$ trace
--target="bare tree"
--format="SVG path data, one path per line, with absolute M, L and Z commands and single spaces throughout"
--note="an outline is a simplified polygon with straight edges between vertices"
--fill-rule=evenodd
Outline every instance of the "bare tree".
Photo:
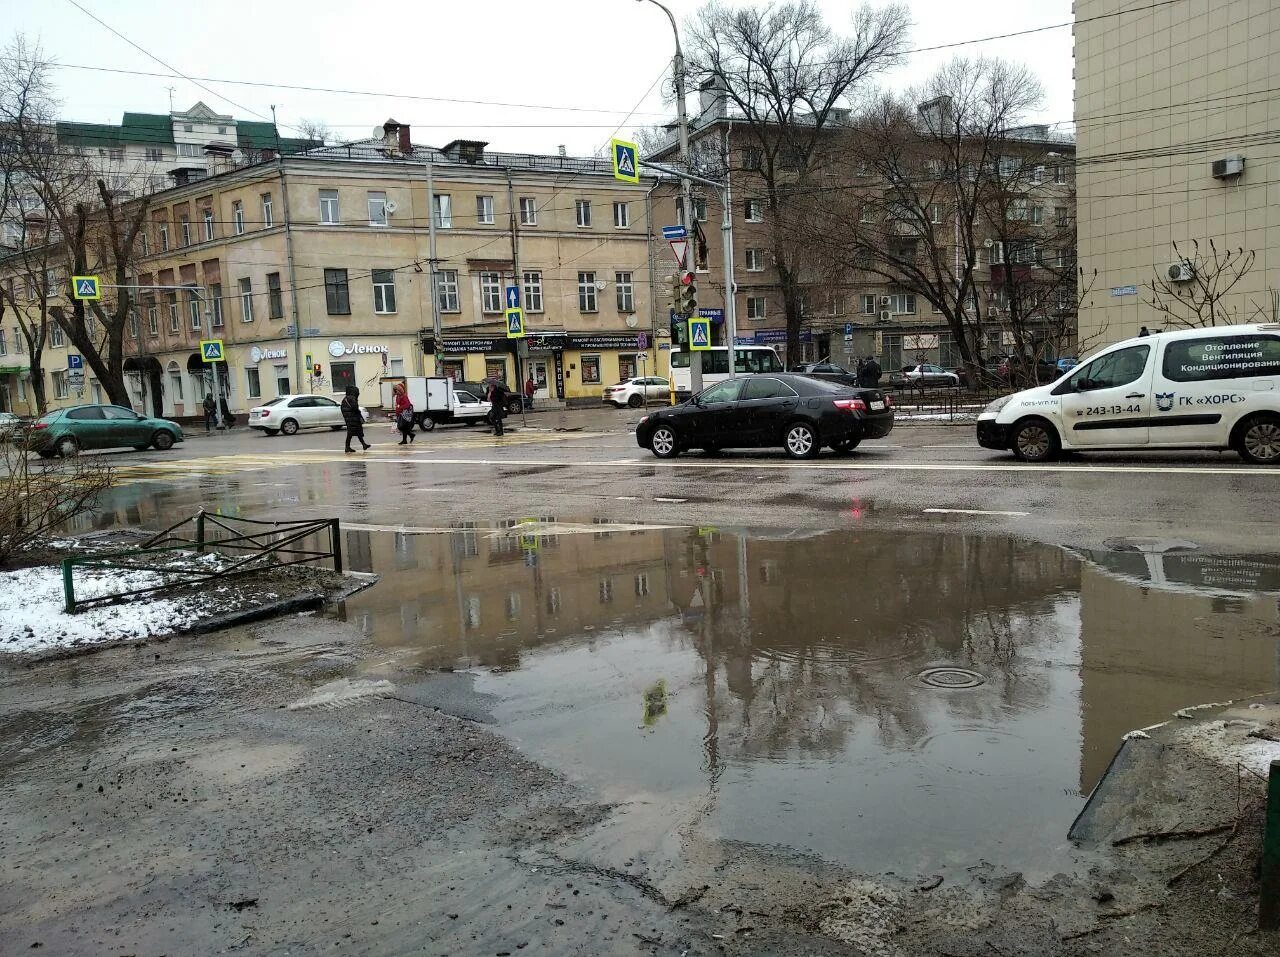
M 1203 327 L 1243 321 L 1238 315 L 1229 314 L 1222 301 L 1249 273 L 1255 262 L 1255 251 L 1242 248 L 1220 250 L 1210 237 L 1207 252 L 1197 240 L 1193 240 L 1191 255 L 1187 257 L 1176 242 L 1172 243 L 1174 262 L 1172 266 L 1156 269 L 1154 278 L 1146 285 L 1147 303 L 1163 315 L 1166 326 Z
M 929 303 L 946 320 L 971 385 L 978 380 L 986 305 L 977 292 L 992 218 L 992 193 L 1000 193 L 999 174 L 1002 158 L 1036 149 L 1017 134 L 1018 123 L 1043 99 L 1040 84 L 1026 68 L 997 59 L 955 59 L 940 69 L 922 89 L 902 95 L 886 94 L 863 113 L 842 137 L 828 185 L 811 191 L 805 234 L 827 261 L 828 272 L 841 272 L 851 281 L 879 280 Z
M 72 456 L 45 463 L 30 457 L 22 443 L 10 442 L 0 448 L 0 567 L 29 549 L 38 547 L 70 520 L 94 509 L 103 493 L 112 487 L 114 476 L 109 460 L 99 456 Z M 51 459 L 53 453 L 42 453 Z
M 687 62 L 694 85 L 709 86 L 722 95 L 733 122 L 735 142 L 721 159 L 737 180 L 762 193 L 773 263 L 778 275 L 786 315 L 788 356 L 798 356 L 806 274 L 810 267 L 809 247 L 795 228 L 803 212 L 792 199 L 820 180 L 831 157 L 829 147 L 833 132 L 844 125 L 866 83 L 899 61 L 905 51 L 910 18 L 905 6 L 861 7 L 855 13 L 847 36 L 831 30 L 814 0 L 796 0 L 776 5 L 730 7 L 715 1 L 702 8 L 690 25 Z
M 298 121 L 296 128 L 303 138 L 317 142 L 320 146 L 326 144 L 332 137 L 331 129 L 322 119 L 303 118 Z

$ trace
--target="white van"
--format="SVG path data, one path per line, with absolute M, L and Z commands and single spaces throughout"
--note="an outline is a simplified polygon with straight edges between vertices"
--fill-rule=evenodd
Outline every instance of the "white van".
M 1154 449 L 1234 449 L 1249 463 L 1280 465 L 1280 323 L 1197 328 L 1134 338 L 1106 348 L 1053 383 L 998 399 L 986 407 L 977 423 L 977 441 L 985 448 L 1011 450 L 1020 461 L 1051 461 L 1061 450 Z
M 738 346 L 735 350 L 736 374 L 783 372 L 783 367 L 774 349 L 767 346 Z M 673 349 L 670 356 L 671 376 L 671 386 L 679 402 L 691 397 L 691 353 L 680 349 Z M 722 346 L 700 351 L 702 358 L 702 384 L 705 388 L 729 377 L 728 352 L 727 347 Z

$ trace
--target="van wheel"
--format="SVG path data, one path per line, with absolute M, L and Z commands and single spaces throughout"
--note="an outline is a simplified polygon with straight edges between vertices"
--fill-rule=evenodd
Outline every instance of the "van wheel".
M 1016 425 L 1012 438 L 1012 450 L 1016 458 L 1021 461 L 1035 463 L 1055 460 L 1059 455 L 1061 450 L 1060 441 L 1056 431 L 1049 423 L 1041 419 L 1030 419 Z
M 1244 422 L 1239 430 L 1236 446 L 1238 452 L 1245 461 L 1255 464 L 1268 465 L 1280 465 L 1280 417 L 1264 414 L 1254 416 Z
M 419 427 L 421 431 L 426 432 L 433 431 L 437 424 L 434 419 L 428 416 L 424 416 L 419 423 Z

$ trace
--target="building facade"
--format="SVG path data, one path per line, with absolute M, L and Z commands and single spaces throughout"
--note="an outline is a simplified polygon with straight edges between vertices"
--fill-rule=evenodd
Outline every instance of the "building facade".
M 1098 269 L 1096 286 L 1080 311 L 1081 337 L 1106 344 L 1136 334 L 1143 325 L 1155 330 L 1168 324 L 1168 316 L 1153 306 L 1149 285 L 1200 252 L 1202 275 L 1216 270 L 1210 240 L 1220 257 L 1240 249 L 1252 266 L 1214 308 L 1214 322 L 1276 321 L 1275 271 L 1280 265 L 1280 158 L 1269 146 L 1280 101 L 1274 78 L 1280 67 L 1280 25 L 1274 4 L 1263 0 L 1191 0 L 1187 3 L 1134 6 L 1117 0 L 1077 0 L 1075 7 L 1075 115 L 1078 143 L 1078 238 L 1080 261 L 1086 272 Z M 1171 286 L 1185 296 L 1200 297 L 1196 277 L 1181 269 Z
M 408 128 L 388 122 L 383 139 L 323 148 L 237 168 L 150 196 L 137 262 L 137 307 L 125 335 L 127 383 L 137 409 L 179 418 L 197 416 L 204 395 L 213 391 L 211 369 L 198 352 L 201 338 L 221 338 L 227 347 L 220 385 L 238 412 L 290 391 L 341 394 L 350 384 L 361 388 L 364 404 L 377 406 L 383 376 L 438 374 L 468 380 L 498 377 L 514 390 L 531 376 L 542 400 L 599 403 L 603 385 L 637 374 L 664 375 L 668 366 L 653 307 L 650 227 L 656 206 L 673 201 L 652 178 L 635 185 L 617 181 L 605 160 L 486 152 L 484 143 L 458 141 L 438 150 L 412 144 Z M 51 406 L 101 399 L 101 387 L 90 375 L 82 397 L 67 382 L 67 341 L 54 330 L 43 360 Z M 526 314 L 526 338 L 509 339 L 504 315 L 508 287 L 516 287 Z M 25 412 L 16 386 L 11 407 Z

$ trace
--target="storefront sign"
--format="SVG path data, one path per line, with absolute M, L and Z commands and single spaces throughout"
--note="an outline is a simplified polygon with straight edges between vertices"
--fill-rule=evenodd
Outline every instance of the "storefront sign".
M 257 363 L 263 360 L 286 359 L 287 353 L 285 349 L 263 349 L 255 345 L 249 349 L 249 357 L 252 363 Z
M 554 371 L 556 386 L 556 396 L 562 398 L 565 396 L 564 387 L 564 372 L 563 353 L 558 351 L 554 353 Z
M 1137 289 L 1136 285 L 1126 285 L 1111 288 L 1110 292 L 1113 297 L 1125 297 L 1137 295 Z
M 907 351 L 917 351 L 937 349 L 940 345 L 940 339 L 939 335 L 933 334 L 904 335 L 902 342 L 902 348 Z
M 339 340 L 329 342 L 328 351 L 332 358 L 340 358 L 346 355 L 377 354 L 384 354 L 388 352 L 388 347 L 384 345 L 372 345 L 360 343 L 344 343 Z
M 567 344 L 568 348 L 585 349 L 623 349 L 632 350 L 636 348 L 636 333 L 615 334 L 611 333 L 589 334 L 582 334 L 568 333 L 567 338 Z
M 446 339 L 442 341 L 442 353 L 454 355 L 473 353 L 507 352 L 509 348 L 505 339 L 483 338 L 463 338 L 461 339 Z
M 556 350 L 565 348 L 567 337 L 565 332 L 544 332 L 542 333 L 532 333 L 527 337 L 530 350 Z
M 787 338 L 786 329 L 760 329 L 751 334 L 736 337 L 737 345 L 764 344 L 776 344 L 785 343 Z M 800 330 L 799 338 L 801 342 L 812 342 L 812 334 L 810 330 Z
M 714 325 L 724 322 L 724 310 L 720 308 L 700 308 L 698 311 L 700 317 L 710 319 Z

